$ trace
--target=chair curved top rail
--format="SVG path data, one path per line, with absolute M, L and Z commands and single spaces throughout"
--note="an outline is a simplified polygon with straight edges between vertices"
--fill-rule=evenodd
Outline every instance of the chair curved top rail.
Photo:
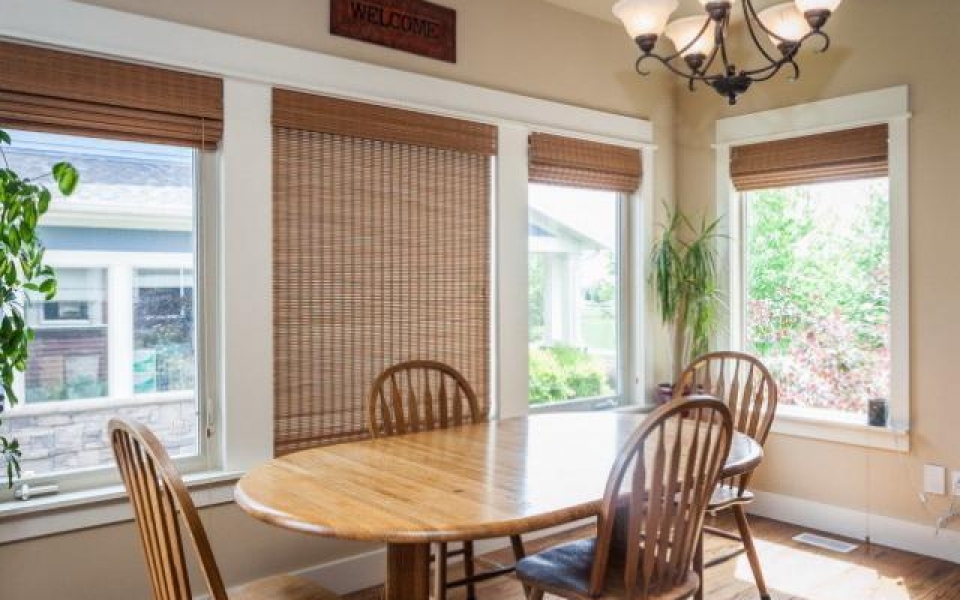
M 379 375 L 372 385 L 366 401 L 367 427 L 373 437 L 418 432 L 476 423 L 484 420 L 476 394 L 472 387 L 459 371 L 444 363 L 428 360 L 413 360 L 399 363 L 388 368 Z

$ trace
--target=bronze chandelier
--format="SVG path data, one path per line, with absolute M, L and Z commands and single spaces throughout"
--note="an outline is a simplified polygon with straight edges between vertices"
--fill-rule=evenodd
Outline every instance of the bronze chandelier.
M 652 60 L 660 63 L 672 72 L 688 80 L 690 90 L 694 89 L 696 82 L 704 82 L 726 98 L 731 105 L 755 83 L 768 80 L 787 67 L 795 79 L 800 76 L 800 68 L 796 60 L 798 52 L 807 41 L 817 37 L 821 41 L 820 53 L 829 49 L 830 39 L 823 28 L 842 0 L 795 0 L 776 5 L 758 12 L 753 5 L 753 0 L 743 0 L 744 21 L 751 40 L 763 61 L 760 67 L 742 68 L 731 60 L 728 43 L 734 0 L 700 0 L 707 16 L 693 16 L 666 23 L 679 4 L 679 0 L 618 0 L 612 11 L 623 23 L 642 52 L 635 69 L 642 75 L 650 74 L 643 67 L 644 62 Z M 671 39 L 676 50 L 670 54 L 659 54 L 654 52 L 661 34 Z

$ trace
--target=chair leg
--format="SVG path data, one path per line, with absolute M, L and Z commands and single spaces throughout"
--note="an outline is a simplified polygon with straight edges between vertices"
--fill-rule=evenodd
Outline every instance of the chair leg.
M 699 579 L 699 585 L 694 596 L 695 600 L 704 600 L 704 594 L 705 583 L 704 576 L 704 539 L 701 531 L 695 550 L 694 559 L 694 569 Z
M 472 540 L 463 542 L 464 554 L 463 558 L 464 562 L 464 568 L 465 578 L 469 579 L 473 577 L 475 573 L 474 556 L 474 549 Z M 475 584 L 470 582 L 467 586 L 467 600 L 476 600 Z
M 437 543 L 437 550 L 435 558 L 434 600 L 446 600 L 447 574 L 447 545 L 445 542 Z
M 512 535 L 510 539 L 515 561 L 515 563 L 519 563 L 526 555 L 521 536 L 517 535 Z M 527 597 L 530 593 L 530 587 L 523 583 L 523 591 Z
M 527 600 L 542 600 L 544 596 L 544 590 L 536 588 L 531 588 L 527 595 Z
M 770 598 L 762 572 L 761 566 L 752 535 L 751 530 L 746 518 L 743 505 L 736 505 L 732 507 L 740 533 L 760 595 L 762 600 L 770 600 Z

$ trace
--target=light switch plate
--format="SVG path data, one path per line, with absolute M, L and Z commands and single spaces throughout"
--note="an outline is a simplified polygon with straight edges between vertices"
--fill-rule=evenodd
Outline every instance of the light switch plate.
M 924 465 L 924 492 L 929 494 L 946 495 L 946 469 L 942 466 L 930 464 Z

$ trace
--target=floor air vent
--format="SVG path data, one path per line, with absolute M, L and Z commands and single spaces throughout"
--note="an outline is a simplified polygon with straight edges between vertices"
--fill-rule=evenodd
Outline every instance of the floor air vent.
M 810 533 L 802 533 L 791 538 L 795 541 L 830 551 L 841 553 L 849 553 L 856 549 L 857 545 L 834 539 Z

